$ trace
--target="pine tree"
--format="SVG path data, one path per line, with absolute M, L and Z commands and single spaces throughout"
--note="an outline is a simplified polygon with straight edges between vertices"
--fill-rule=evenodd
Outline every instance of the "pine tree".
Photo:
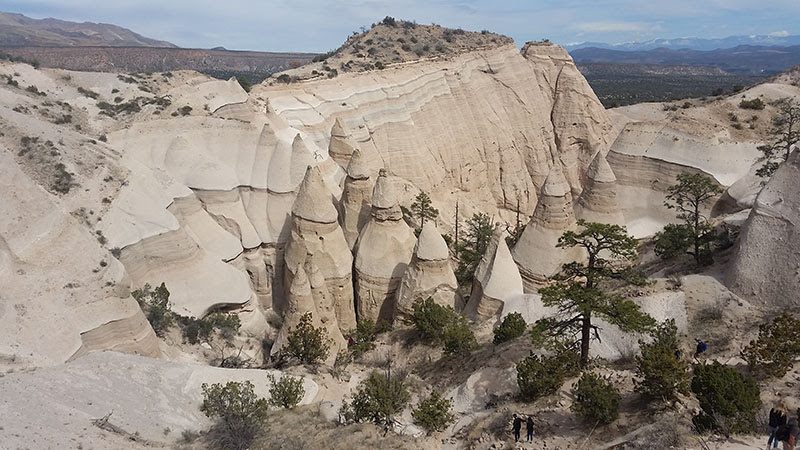
M 439 211 L 432 207 L 432 202 L 429 196 L 424 192 L 420 192 L 415 198 L 414 202 L 410 206 L 412 212 L 418 221 L 421 229 L 424 225 L 426 220 L 432 220 L 438 217 Z
M 769 136 L 766 144 L 756 147 L 764 154 L 764 163 L 760 169 L 756 172 L 759 177 L 770 177 L 775 171 L 782 161 L 788 159 L 793 144 L 800 141 L 800 105 L 794 100 L 790 98 L 785 98 L 777 101 L 778 113 L 772 120 L 772 127 L 769 131 Z

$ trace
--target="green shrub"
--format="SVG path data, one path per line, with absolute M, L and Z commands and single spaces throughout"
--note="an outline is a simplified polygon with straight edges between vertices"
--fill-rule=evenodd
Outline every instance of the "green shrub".
M 241 76 L 237 77 L 237 80 L 240 85 L 245 92 L 250 92 L 252 85 L 250 81 L 245 77 Z
M 238 316 L 233 314 L 213 313 L 204 318 L 198 319 L 191 317 L 180 316 L 178 320 L 182 328 L 182 332 L 184 341 L 194 344 L 210 341 L 216 330 L 220 331 L 224 336 L 231 337 L 239 330 L 241 324 Z
M 653 398 L 672 399 L 679 393 L 686 395 L 689 391 L 689 365 L 687 361 L 680 359 L 676 352 L 679 348 L 679 342 L 677 338 L 677 329 L 673 318 L 657 326 L 652 335 L 652 342 L 639 341 L 641 353 L 635 357 L 636 365 L 636 374 L 639 379 L 635 381 L 635 390 L 645 395 Z
M 291 79 L 289 75 L 287 74 L 282 74 L 277 77 L 277 81 L 288 84 L 289 83 L 291 82 Z
M 269 401 L 270 405 L 281 408 L 290 409 L 298 405 L 303 398 L 305 392 L 302 378 L 298 378 L 287 375 L 282 375 L 280 379 L 276 380 L 272 374 L 268 375 L 271 385 L 269 389 L 270 396 Z
M 442 396 L 439 392 L 434 390 L 429 397 L 424 400 L 412 411 L 412 416 L 415 424 L 425 429 L 428 433 L 439 432 L 443 431 L 447 426 L 453 422 L 454 416 L 451 411 L 452 409 L 452 401 Z
M 344 402 L 340 414 L 346 422 L 370 422 L 387 425 L 392 423 L 395 415 L 402 413 L 410 398 L 405 382 L 402 377 L 391 377 L 390 373 L 384 374 L 373 371 L 368 378 L 362 381 L 354 395 L 351 403 Z
M 375 341 L 377 333 L 375 322 L 370 319 L 363 319 L 357 322 L 356 328 L 347 332 L 345 337 L 353 339 L 355 343 L 350 346 L 350 350 L 356 358 L 361 356 L 365 353 L 375 349 Z
M 772 322 L 760 325 L 758 338 L 752 341 L 742 350 L 741 355 L 748 364 L 751 373 L 760 378 L 766 378 L 773 377 L 778 378 L 782 377 L 792 368 L 794 360 L 800 355 L 800 321 L 786 312 L 772 319 Z
M 726 366 L 715 361 L 710 364 L 695 365 L 691 388 L 699 402 L 702 412 L 693 418 L 693 422 L 700 431 L 717 430 L 727 435 L 753 433 L 756 428 L 756 414 L 761 406 L 760 391 L 754 379 L 740 373 L 733 368 Z
M 742 109 L 763 110 L 766 105 L 760 98 L 756 98 L 751 100 L 741 100 L 738 106 Z
M 301 363 L 315 365 L 320 363 L 327 358 L 332 340 L 327 335 L 325 329 L 321 327 L 317 328 L 313 326 L 311 313 L 306 313 L 302 316 L 298 325 L 295 330 L 291 330 L 287 338 L 287 342 L 283 349 L 285 356 L 298 359 Z
M 175 315 L 171 310 L 171 305 L 169 301 L 170 294 L 163 281 L 161 285 L 154 289 L 149 284 L 145 284 L 143 288 L 135 290 L 131 294 L 137 301 L 145 314 L 156 335 L 163 337 L 164 333 L 173 325 Z
M 93 99 L 97 99 L 99 98 L 99 94 L 98 93 L 82 87 L 78 87 L 77 90 L 79 93 L 85 96 Z
M 592 421 L 595 421 L 606 424 L 613 422 L 619 416 L 619 411 L 620 395 L 618 391 L 610 382 L 596 374 L 589 372 L 585 372 L 581 377 L 571 393 L 575 396 L 575 402 L 571 405 L 571 410 L 578 415 Z
M 554 394 L 560 389 L 563 384 L 566 375 L 561 359 L 555 356 L 540 357 L 536 355 L 530 355 L 516 365 L 518 386 L 520 390 L 520 396 L 522 400 L 531 402 L 545 396 Z
M 493 343 L 498 344 L 514 339 L 523 335 L 527 327 L 527 325 L 522 315 L 519 313 L 514 312 L 509 314 L 504 317 L 500 325 L 494 329 L 494 334 Z
M 451 308 L 447 308 L 438 304 L 430 297 L 424 300 L 418 299 L 413 303 L 412 308 L 413 312 L 409 320 L 414 327 L 423 339 L 430 341 L 434 341 L 442 339 L 445 328 L 456 313 Z
M 248 448 L 265 424 L 268 412 L 268 401 L 257 397 L 254 392 L 254 386 L 249 380 L 242 383 L 236 382 L 229 382 L 224 385 L 218 384 L 208 385 L 204 383 L 202 387 L 204 399 L 200 410 L 208 417 L 217 420 L 212 433 L 212 439 L 219 447 L 239 450 Z
M 475 337 L 465 317 L 456 314 L 450 322 L 444 329 L 442 338 L 443 342 L 443 347 L 444 354 L 450 356 L 466 354 L 477 348 L 478 345 Z

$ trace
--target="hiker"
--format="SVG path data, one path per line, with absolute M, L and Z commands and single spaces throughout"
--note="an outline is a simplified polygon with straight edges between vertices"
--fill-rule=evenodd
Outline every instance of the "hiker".
M 517 415 L 518 414 L 513 414 L 513 431 L 515 439 L 515 442 L 518 442 L 519 440 L 522 423 L 521 417 L 520 419 Z
M 695 339 L 697 343 L 695 356 L 696 360 L 702 353 L 706 352 L 707 348 L 707 344 L 703 341 L 698 339 Z
M 797 437 L 800 433 L 800 427 L 798 427 L 798 421 L 797 417 L 791 417 L 786 424 L 779 427 L 776 436 L 783 444 L 783 450 L 795 450 L 795 446 Z
M 527 431 L 526 440 L 528 442 L 532 442 L 533 440 L 533 436 L 534 424 L 533 419 L 531 415 L 528 415 L 526 423 L 526 433 Z
M 785 409 L 782 404 L 778 404 L 769 411 L 769 420 L 768 424 L 769 436 L 767 447 L 768 448 L 773 444 L 773 448 L 777 448 L 779 443 L 777 436 L 778 429 L 782 426 L 786 425 L 787 419 Z

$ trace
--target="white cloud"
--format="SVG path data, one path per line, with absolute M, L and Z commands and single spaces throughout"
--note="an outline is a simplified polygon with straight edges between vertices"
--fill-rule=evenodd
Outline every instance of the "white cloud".
M 790 35 L 790 33 L 789 32 L 785 30 L 780 30 L 782 31 L 775 31 L 768 34 L 769 36 L 774 37 L 786 37 Z

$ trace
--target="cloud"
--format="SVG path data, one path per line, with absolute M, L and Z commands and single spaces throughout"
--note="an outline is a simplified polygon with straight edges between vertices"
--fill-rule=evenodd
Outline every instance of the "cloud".
M 587 22 L 575 24 L 571 28 L 577 31 L 585 33 L 600 33 L 633 32 L 640 32 L 652 30 L 659 25 L 640 22 L 626 22 L 604 21 L 602 22 Z
M 782 31 L 775 31 L 768 34 L 769 36 L 774 37 L 786 37 L 790 35 L 790 33 L 789 32 L 785 30 L 780 30 Z

